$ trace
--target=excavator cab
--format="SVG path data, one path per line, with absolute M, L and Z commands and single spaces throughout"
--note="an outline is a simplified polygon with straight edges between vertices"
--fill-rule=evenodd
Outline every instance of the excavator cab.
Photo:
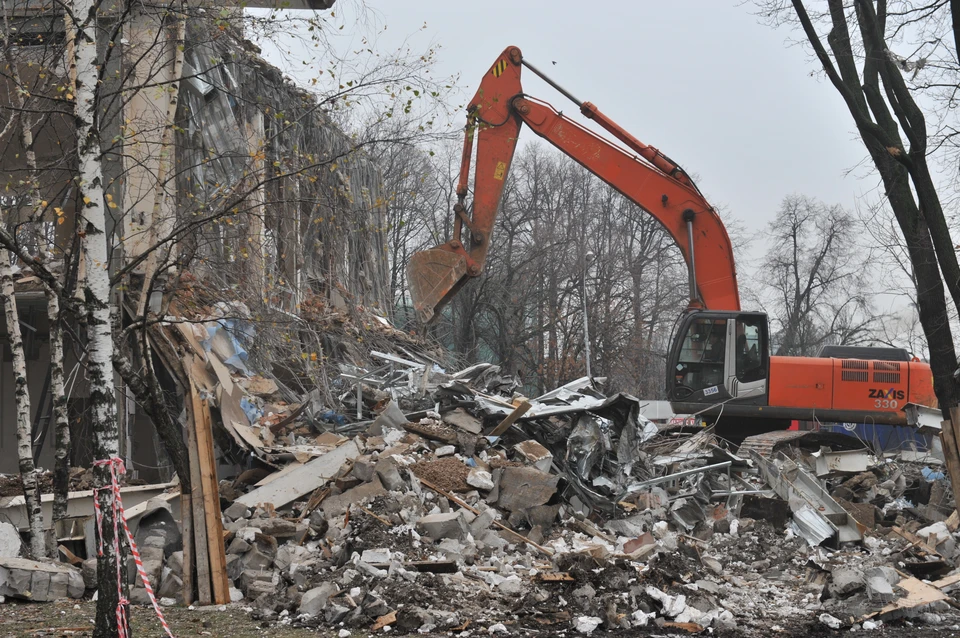
M 769 370 L 768 320 L 765 314 L 756 312 L 702 311 L 690 311 L 680 316 L 675 326 L 667 362 L 667 394 L 676 411 L 692 414 L 721 403 L 732 402 L 742 405 L 763 405 L 766 401 Z

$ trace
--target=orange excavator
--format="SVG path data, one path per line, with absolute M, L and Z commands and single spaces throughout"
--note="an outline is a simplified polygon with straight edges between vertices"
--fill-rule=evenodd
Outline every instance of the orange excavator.
M 818 357 L 770 356 L 768 321 L 765 313 L 741 311 L 732 243 L 718 214 L 676 162 L 621 128 L 591 103 L 579 101 L 524 58 L 519 48 L 510 46 L 494 61 L 469 105 L 452 240 L 412 256 L 408 269 L 412 300 L 420 321 L 428 324 L 459 289 L 482 272 L 506 180 L 523 124 L 561 150 L 658 220 L 676 241 L 688 265 L 690 303 L 675 325 L 667 358 L 666 394 L 677 414 L 700 414 L 709 422 L 724 417 L 723 430 L 739 436 L 786 427 L 792 419 L 905 425 L 907 403 L 936 407 L 931 368 L 896 348 L 825 347 Z M 546 103 L 523 93 L 520 70 L 526 67 L 578 106 L 581 113 L 617 139 L 620 145 L 587 129 Z M 475 140 L 476 156 L 472 207 L 467 204 L 469 176 Z

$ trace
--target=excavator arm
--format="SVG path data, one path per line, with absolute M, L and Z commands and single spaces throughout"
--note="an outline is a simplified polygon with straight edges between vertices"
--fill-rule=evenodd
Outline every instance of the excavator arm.
M 717 213 L 702 196 L 690 178 L 668 157 L 630 135 L 588 102 L 580 102 L 522 58 L 519 48 L 507 47 L 485 75 L 480 87 L 468 107 L 468 122 L 457 192 L 453 238 L 444 244 L 413 255 L 409 265 L 410 290 L 417 315 L 425 324 L 435 318 L 438 312 L 469 279 L 481 275 L 521 126 L 525 125 L 606 182 L 658 220 L 676 241 L 689 267 L 691 307 L 718 310 L 741 310 L 731 241 Z M 579 105 L 581 113 L 615 136 L 628 150 L 582 126 L 547 104 L 523 94 L 520 77 L 524 65 Z M 474 141 L 477 147 L 472 208 L 466 202 Z

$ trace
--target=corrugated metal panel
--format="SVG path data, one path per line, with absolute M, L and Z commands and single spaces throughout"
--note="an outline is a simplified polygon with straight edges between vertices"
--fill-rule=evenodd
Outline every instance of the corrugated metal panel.
M 823 518 L 823 516 L 809 505 L 806 505 L 794 512 L 793 520 L 796 533 L 805 539 L 811 547 L 815 547 L 834 535 L 835 531 L 831 525 Z

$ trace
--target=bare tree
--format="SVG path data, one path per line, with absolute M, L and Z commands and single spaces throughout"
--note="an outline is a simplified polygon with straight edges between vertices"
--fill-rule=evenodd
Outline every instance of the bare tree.
M 859 245 L 859 221 L 837 205 L 829 206 L 804 195 L 791 195 L 784 199 L 776 218 L 769 226 L 770 244 L 759 271 L 766 287 L 775 326 L 776 353 L 780 355 L 813 356 L 822 345 L 831 344 L 854 345 L 868 338 L 876 317 L 869 311 L 870 295 L 866 285 L 870 259 L 866 258 L 867 250 Z

